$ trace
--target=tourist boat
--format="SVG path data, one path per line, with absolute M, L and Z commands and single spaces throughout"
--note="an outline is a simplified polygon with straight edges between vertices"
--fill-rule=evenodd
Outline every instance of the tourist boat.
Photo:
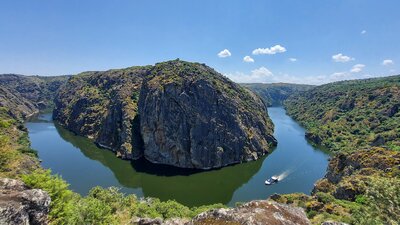
M 278 182 L 279 180 L 279 178 L 275 176 L 272 176 L 272 177 L 266 180 L 265 183 L 267 185 L 271 185 Z

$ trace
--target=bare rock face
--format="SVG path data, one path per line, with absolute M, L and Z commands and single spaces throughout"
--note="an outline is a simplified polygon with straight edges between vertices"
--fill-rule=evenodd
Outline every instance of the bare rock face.
M 234 83 L 204 64 L 192 63 L 177 60 L 157 64 L 143 83 L 139 100 L 140 127 L 144 145 L 144 157 L 151 162 L 171 165 L 176 167 L 206 169 L 215 168 L 246 161 L 255 160 L 269 152 L 276 143 L 276 139 L 272 136 L 273 130 L 273 125 L 268 116 L 263 103 L 260 98 L 248 90 Z
M 14 179 L 2 178 L 0 181 L 0 224 L 16 225 L 25 224 L 47 224 L 47 215 L 49 211 L 49 206 L 51 200 L 49 196 L 45 191 L 38 189 L 28 189 L 23 182 Z
M 142 81 L 149 68 L 147 67 L 132 67 L 124 69 L 104 71 L 100 72 L 85 72 L 72 77 L 58 92 L 55 99 L 55 108 L 53 112 L 53 118 L 59 122 L 62 126 L 75 133 L 92 139 L 95 143 L 102 147 L 112 150 L 120 157 L 126 159 L 136 159 L 142 157 L 139 123 L 137 104 Z
M 266 224 L 273 225 L 309 225 L 310 223 L 303 209 L 297 208 L 267 200 L 262 200 L 258 201 L 252 201 L 236 208 L 230 209 L 222 209 L 212 210 L 201 214 L 195 217 L 188 225 L 196 225 L 205 224 L 214 225 L 219 224 L 249 225 L 262 225 Z

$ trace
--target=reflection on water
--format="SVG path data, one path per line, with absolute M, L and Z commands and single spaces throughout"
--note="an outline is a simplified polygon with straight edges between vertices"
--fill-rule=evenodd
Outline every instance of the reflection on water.
M 51 168 L 53 172 L 59 174 L 70 183 L 72 189 L 82 194 L 86 194 L 92 187 L 97 186 L 109 187 L 116 186 L 126 193 L 133 193 L 139 196 L 145 196 L 156 197 L 162 200 L 174 199 L 189 206 L 217 203 L 222 203 L 232 205 L 236 202 L 257 199 L 263 199 L 274 193 L 309 192 L 312 188 L 314 182 L 323 176 L 327 163 L 328 155 L 311 147 L 304 138 L 304 130 L 289 117 L 285 113 L 284 109 L 277 107 L 269 108 L 269 113 L 275 125 L 275 136 L 278 140 L 277 149 L 268 156 L 256 161 L 227 167 L 221 169 L 208 171 L 185 170 L 172 167 L 152 164 L 144 160 L 132 162 L 119 159 L 110 151 L 99 148 L 88 139 L 77 136 L 51 121 L 49 114 L 40 115 L 39 120 L 27 123 L 30 138 L 34 149 L 38 150 L 39 156 L 43 161 L 42 165 L 46 168 Z M 285 173 L 286 178 L 277 184 L 270 186 L 265 186 L 263 181 L 270 176 Z

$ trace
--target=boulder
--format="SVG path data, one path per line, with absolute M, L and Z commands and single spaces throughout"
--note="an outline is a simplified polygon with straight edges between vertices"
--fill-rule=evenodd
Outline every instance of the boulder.
M 38 189 L 30 189 L 22 182 L 17 180 L 5 178 L 0 178 L 0 224 L 17 225 L 24 224 L 28 225 L 29 224 L 47 224 L 47 216 L 49 211 L 49 207 L 51 200 L 49 196 L 45 191 Z
M 310 223 L 303 209 L 266 200 L 260 200 L 258 201 L 252 201 L 232 209 L 218 209 L 209 211 L 196 216 L 193 220 L 188 223 L 188 225 L 213 224 L 225 224 L 248 225 L 262 225 L 266 224 L 273 225 L 308 225 Z

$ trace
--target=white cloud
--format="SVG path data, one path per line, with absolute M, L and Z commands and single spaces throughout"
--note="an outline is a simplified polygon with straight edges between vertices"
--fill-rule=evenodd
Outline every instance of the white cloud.
M 344 55 L 341 53 L 337 54 L 332 56 L 333 61 L 338 62 L 348 62 L 356 59 L 353 58 L 345 55 Z
M 367 33 L 367 31 L 366 30 L 362 30 L 361 33 L 363 35 Z
M 288 59 L 292 62 L 296 62 L 297 60 L 297 58 L 290 58 Z
M 251 63 L 249 62 L 254 62 L 254 59 L 249 56 L 245 56 L 243 59 L 244 63 L 245 62 Z
M 222 50 L 222 51 L 218 53 L 218 57 L 223 58 L 228 57 L 232 55 L 230 51 L 227 49 L 226 49 Z
M 349 71 L 337 72 L 330 74 L 322 75 L 300 76 L 296 76 L 282 73 L 274 74 L 271 71 L 264 67 L 263 67 L 253 70 L 249 73 L 238 72 L 231 74 L 226 74 L 224 75 L 236 82 L 241 83 L 277 83 L 281 82 L 286 83 L 309 84 L 318 85 L 344 80 L 361 79 L 374 77 L 368 74 L 358 73 L 352 73 Z
M 237 72 L 232 74 L 225 74 L 225 75 L 234 81 L 240 83 L 263 83 L 268 82 L 268 81 L 272 76 L 273 78 L 273 73 L 268 69 L 265 67 L 260 67 L 260 68 L 252 70 L 250 74 L 246 74 L 241 72 Z
M 358 73 L 362 71 L 365 66 L 364 64 L 358 64 L 354 65 L 350 71 L 352 73 Z
M 275 46 L 268 48 L 258 48 L 254 50 L 253 50 L 252 54 L 255 55 L 260 55 L 264 54 L 273 55 L 277 53 L 281 53 L 286 52 L 286 48 L 280 45 L 275 45 Z
M 394 61 L 390 59 L 385 59 L 384 61 L 383 59 L 382 65 L 387 66 L 395 64 L 394 63 Z

